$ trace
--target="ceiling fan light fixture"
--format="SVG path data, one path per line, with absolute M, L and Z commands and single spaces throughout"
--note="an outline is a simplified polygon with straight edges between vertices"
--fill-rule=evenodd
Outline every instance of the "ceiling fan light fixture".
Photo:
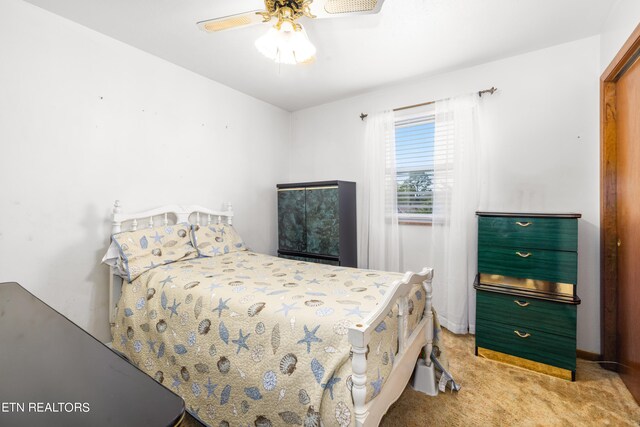
M 256 40 L 255 45 L 258 51 L 268 58 L 280 64 L 288 64 L 292 65 L 309 62 L 314 59 L 316 52 L 316 48 L 310 41 L 303 27 L 299 24 L 285 20 L 273 27 L 265 34 Z

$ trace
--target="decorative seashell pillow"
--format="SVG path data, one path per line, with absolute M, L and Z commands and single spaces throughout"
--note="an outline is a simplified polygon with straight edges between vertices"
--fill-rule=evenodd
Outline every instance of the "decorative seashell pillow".
M 213 224 L 209 225 L 192 225 L 192 234 L 193 244 L 197 249 L 200 257 L 210 257 L 227 253 L 247 250 L 242 238 L 238 234 L 236 230 L 232 226 L 224 224 Z
M 127 275 L 129 283 L 146 271 L 161 265 L 165 265 L 173 262 L 195 258 L 199 255 L 191 242 L 190 224 L 183 223 L 174 225 L 160 226 L 119 233 L 112 236 L 112 240 L 117 244 Z

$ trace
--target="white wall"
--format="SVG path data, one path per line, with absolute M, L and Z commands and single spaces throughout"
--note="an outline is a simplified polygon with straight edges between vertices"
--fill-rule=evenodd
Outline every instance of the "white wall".
M 293 139 L 290 160 L 290 180 L 295 181 L 342 179 L 362 182 L 362 137 L 364 125 L 357 116 L 362 112 L 373 112 L 443 98 L 496 86 L 500 92 L 483 99 L 483 130 L 489 164 L 481 165 L 487 173 L 486 193 L 481 210 L 557 212 L 565 211 L 582 213 L 579 229 L 579 296 L 583 299 L 578 311 L 578 348 L 599 353 L 599 181 L 598 80 L 600 69 L 599 40 L 597 36 L 437 76 L 396 85 L 348 99 L 295 112 L 293 118 Z M 430 227 L 426 226 L 402 226 L 402 269 L 415 270 L 429 264 Z
M 167 203 L 197 203 L 218 209 L 225 200 L 234 203 L 237 227 L 251 248 L 268 253 L 276 250 L 276 216 L 275 183 L 287 180 L 286 159 L 290 135 L 290 114 L 19 0 L 1 0 L 0 13 L 0 281 L 16 281 L 100 339 L 109 341 L 108 318 L 107 268 L 99 263 L 110 233 L 109 216 L 114 199 L 121 199 L 125 210 L 146 209 Z
M 640 22 L 640 1 L 636 0 L 617 0 L 611 9 L 603 27 L 601 35 L 601 45 L 600 49 L 601 55 L 601 71 L 605 70 L 631 34 Z
M 361 160 L 363 123 L 356 117 L 361 114 L 450 96 L 496 85 L 501 91 L 484 101 L 484 121 L 491 161 L 483 210 L 579 211 L 584 215 L 580 227 L 580 262 L 578 347 L 590 351 L 599 352 L 598 157 L 598 76 L 634 28 L 640 9 L 633 0 L 619 0 L 607 21 L 601 43 L 595 37 L 425 79 L 415 80 L 344 100 L 296 112 L 291 136 L 290 114 L 18 0 L 0 1 L 0 213 L 0 281 L 17 281 L 100 339 L 110 339 L 107 324 L 107 269 L 98 263 L 107 244 L 111 203 L 118 197 L 128 210 L 142 209 L 165 203 L 197 203 L 214 207 L 227 200 L 234 203 L 237 227 L 253 249 L 272 254 L 276 249 L 275 186 L 276 182 L 328 179 L 362 180 Z M 429 226 L 402 226 L 402 268 L 415 270 L 429 263 Z

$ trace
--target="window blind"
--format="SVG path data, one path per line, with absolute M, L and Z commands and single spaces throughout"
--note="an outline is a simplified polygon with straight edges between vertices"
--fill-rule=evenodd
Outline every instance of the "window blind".
M 400 220 L 416 220 L 429 221 L 433 210 L 434 139 L 435 135 L 435 118 L 432 112 L 396 120 L 395 134 L 396 138 L 396 165 L 397 187 L 397 203 Z

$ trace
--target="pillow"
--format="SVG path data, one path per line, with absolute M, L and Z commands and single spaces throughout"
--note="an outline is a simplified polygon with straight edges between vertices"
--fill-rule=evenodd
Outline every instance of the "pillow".
M 127 279 L 128 275 L 123 262 L 118 245 L 112 240 L 108 249 L 106 253 L 103 257 L 101 262 L 113 268 L 113 273 L 118 276 Z
M 124 232 L 113 235 L 112 239 L 118 246 L 129 283 L 145 272 L 160 265 L 164 265 L 181 260 L 196 258 L 198 253 L 191 243 L 190 232 L 190 224 L 183 223 L 174 225 L 156 227 Z
M 208 226 L 204 225 L 192 225 L 192 234 L 193 244 L 198 251 L 200 257 L 209 257 L 239 251 L 247 250 L 243 241 L 236 231 L 232 226 L 224 224 L 213 224 Z

